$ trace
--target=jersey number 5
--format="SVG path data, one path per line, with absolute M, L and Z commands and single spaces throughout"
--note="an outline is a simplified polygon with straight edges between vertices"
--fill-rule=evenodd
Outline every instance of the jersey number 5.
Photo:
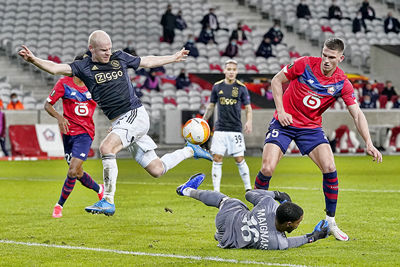
M 266 135 L 266 139 L 268 139 L 272 136 L 274 138 L 278 137 L 279 133 L 280 132 L 276 129 L 271 130 L 273 131 L 268 132 L 267 137 Z

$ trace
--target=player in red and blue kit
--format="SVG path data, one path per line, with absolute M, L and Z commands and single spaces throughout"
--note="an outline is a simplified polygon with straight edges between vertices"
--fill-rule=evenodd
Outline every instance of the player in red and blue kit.
M 307 154 L 320 169 L 323 175 L 323 190 L 325 198 L 327 220 L 329 224 L 330 234 L 334 235 L 336 239 L 347 242 L 348 236 L 337 227 L 335 220 L 335 216 L 338 194 L 338 179 L 332 150 L 321 126 L 322 119 L 321 115 L 326 110 L 340 97 L 344 100 L 358 130 L 365 142 L 367 153 L 373 157 L 374 161 L 381 162 L 382 156 L 372 143 L 366 119 L 355 100 L 353 88 L 343 71 L 338 67 L 338 63 L 343 61 L 344 42 L 337 38 L 333 38 L 325 41 L 321 57 L 303 57 L 298 59 L 293 63 L 283 68 L 279 73 L 275 75 L 271 82 L 276 109 L 273 120 L 271 122 L 266 136 L 262 160 L 262 167 L 256 178 L 255 189 L 268 189 L 271 177 L 278 163 L 283 156 L 292 140 L 294 140 L 303 155 Z M 288 89 L 283 93 L 282 84 L 290 81 Z
M 86 187 L 95 191 L 98 195 L 99 199 L 103 198 L 104 186 L 96 183 L 89 174 L 83 171 L 83 163 L 87 158 L 95 133 L 95 128 L 93 120 L 93 116 L 97 103 L 93 101 L 90 93 L 82 81 L 76 77 L 63 77 L 56 83 L 45 104 L 45 109 L 50 115 L 58 120 L 58 124 L 63 135 L 65 158 L 69 166 L 68 173 L 64 183 L 58 203 L 54 207 L 52 217 L 57 218 L 62 217 L 62 212 L 63 206 L 73 189 L 77 179 Z M 52 106 L 62 97 L 63 107 L 63 115 L 58 113 Z M 79 60 L 78 56 L 76 59 Z

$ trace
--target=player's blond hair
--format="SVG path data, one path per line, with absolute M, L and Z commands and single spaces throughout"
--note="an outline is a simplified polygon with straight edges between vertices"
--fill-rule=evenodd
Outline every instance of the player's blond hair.
M 94 47 L 101 41 L 105 39 L 105 38 L 110 40 L 111 43 L 111 39 L 110 37 L 105 31 L 101 30 L 95 30 L 97 31 L 93 31 L 89 36 L 88 41 L 88 46 L 92 46 Z
M 226 61 L 224 65 L 225 65 L 225 66 L 229 64 L 233 64 L 238 65 L 237 61 L 232 59 L 230 59 Z

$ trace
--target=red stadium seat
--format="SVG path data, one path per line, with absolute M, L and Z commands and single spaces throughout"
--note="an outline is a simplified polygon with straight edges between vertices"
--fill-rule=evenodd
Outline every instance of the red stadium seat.
M 347 153 L 351 152 L 356 153 L 364 153 L 364 149 L 360 148 L 353 143 L 352 140 L 350 131 L 347 125 L 341 125 L 336 129 L 334 133 L 334 137 L 336 142 L 336 151 L 340 153 Z
M 378 100 L 380 105 L 381 110 L 382 109 L 386 108 L 386 106 L 388 99 L 387 101 L 387 96 L 385 95 L 380 95 Z
M 209 64 L 210 70 L 217 70 L 221 72 L 222 74 L 223 70 L 222 67 L 218 64 Z

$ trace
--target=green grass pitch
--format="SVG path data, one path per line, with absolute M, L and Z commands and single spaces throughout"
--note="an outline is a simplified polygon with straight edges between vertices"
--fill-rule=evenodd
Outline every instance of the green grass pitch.
M 97 201 L 96 193 L 85 188 L 78 182 L 64 207 L 62 219 L 51 218 L 52 208 L 58 199 L 67 169 L 65 161 L 11 162 L 0 162 L 0 266 L 189 266 L 236 266 L 256 264 L 283 264 L 280 266 L 400 266 L 399 206 L 400 200 L 400 156 L 385 156 L 382 164 L 375 164 L 369 156 L 354 157 L 336 157 L 339 181 L 339 198 L 336 220 L 340 228 L 350 236 L 350 242 L 339 242 L 332 237 L 286 251 L 226 250 L 218 248 L 213 236 L 215 230 L 214 221 L 217 210 L 192 199 L 175 195 L 175 189 L 191 175 L 202 171 L 208 176 L 200 189 L 212 189 L 210 161 L 189 159 L 182 163 L 159 179 L 152 178 L 133 160 L 118 160 L 119 172 L 116 196 L 116 214 L 111 217 L 87 214 L 83 209 Z M 303 223 L 290 236 L 305 234 L 312 231 L 315 224 L 324 217 L 324 200 L 322 190 L 322 174 L 308 157 L 285 157 L 278 166 L 271 182 L 271 189 L 289 192 L 294 202 L 303 207 L 305 213 Z M 229 196 L 239 198 L 251 207 L 244 199 L 244 187 L 232 158 L 225 158 L 221 190 Z M 102 166 L 100 160 L 88 160 L 83 167 L 98 182 L 102 182 Z M 246 157 L 253 183 L 261 164 L 260 157 Z

